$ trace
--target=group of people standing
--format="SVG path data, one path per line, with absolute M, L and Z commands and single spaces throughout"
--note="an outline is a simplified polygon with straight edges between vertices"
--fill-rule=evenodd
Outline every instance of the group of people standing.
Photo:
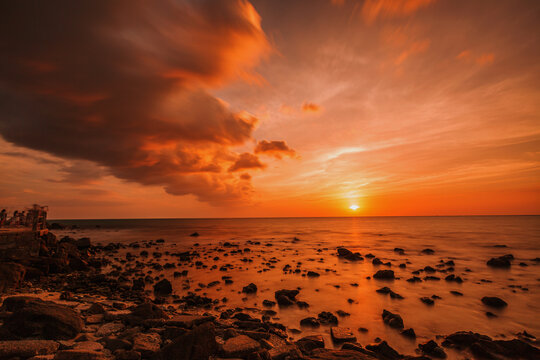
M 12 216 L 8 220 L 8 214 L 5 208 L 0 211 L 0 227 L 23 227 L 32 228 L 32 230 L 40 230 L 46 228 L 47 208 L 34 204 L 32 208 L 25 210 L 21 211 L 15 210 Z

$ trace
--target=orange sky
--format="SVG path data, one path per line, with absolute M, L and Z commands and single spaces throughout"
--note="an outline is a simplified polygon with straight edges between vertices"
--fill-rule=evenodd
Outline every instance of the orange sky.
M 419 0 L 199 1 L 177 0 L 168 2 L 126 1 L 57 1 L 45 3 L 4 2 L 0 7 L 0 206 L 12 209 L 37 203 L 49 205 L 53 218 L 214 217 L 293 216 L 516 214 L 540 214 L 540 2 L 532 0 Z

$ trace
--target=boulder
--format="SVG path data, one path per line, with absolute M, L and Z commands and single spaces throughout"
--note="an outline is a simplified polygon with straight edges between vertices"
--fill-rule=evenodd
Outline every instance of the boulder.
M 162 360 L 207 360 L 212 356 L 216 354 L 218 350 L 218 345 L 215 338 L 215 332 L 213 323 L 206 323 L 195 327 L 190 331 L 185 334 L 175 338 L 172 342 L 161 349 L 156 358 Z
M 485 296 L 487 297 L 483 297 L 481 301 L 486 305 L 491 307 L 498 308 L 503 308 L 507 306 L 508 304 L 503 300 L 497 297 L 489 297 Z
M 11 288 L 18 288 L 23 280 L 25 276 L 26 271 L 25 267 L 17 263 L 9 262 L 0 262 L 0 293 L 4 292 Z
M 405 328 L 404 327 L 403 321 L 400 315 L 389 312 L 391 311 L 383 310 L 382 316 L 383 320 L 383 322 L 393 328 L 401 329 Z
M 395 278 L 394 271 L 392 270 L 378 270 L 373 276 L 373 278 L 378 279 L 393 279 Z
M 102 352 L 96 351 L 90 351 L 70 349 L 71 350 L 62 350 L 56 353 L 53 360 L 110 360 L 110 357 L 106 356 L 106 354 Z
M 155 295 L 164 297 L 172 294 L 172 286 L 170 282 L 166 279 L 162 279 L 162 280 L 155 284 L 153 288 L 154 288 L 154 293 Z
M 160 350 L 161 340 L 161 336 L 156 333 L 142 333 L 136 334 L 133 338 L 133 346 L 132 350 L 139 352 L 144 358 L 149 357 Z
M 250 284 L 244 287 L 243 286 L 242 292 L 248 294 L 256 293 L 257 291 L 257 287 L 254 283 L 250 283 Z
M 332 326 L 331 331 L 332 340 L 337 343 L 350 342 L 354 342 L 356 341 L 356 337 L 353 333 L 350 328 L 340 327 L 333 327 Z
M 308 354 L 313 350 L 317 348 L 324 348 L 325 344 L 322 335 L 310 335 L 312 336 L 307 336 L 302 338 L 295 342 L 295 343 L 298 347 L 304 354 Z
M 11 338 L 20 339 L 32 337 L 37 337 L 49 340 L 62 340 L 71 339 L 81 332 L 84 324 L 83 321 L 77 312 L 66 306 L 47 301 L 22 297 L 7 298 L 2 306 L 13 311 L 12 315 L 5 319 L 4 323 L 1 329 L 3 333 L 9 333 Z
M 423 344 L 419 344 L 418 347 L 423 353 L 430 356 L 435 358 L 439 358 L 443 359 L 447 357 L 446 353 L 444 351 L 435 341 L 431 340 L 429 340 L 429 341 Z
M 0 341 L 0 359 L 23 358 L 29 358 L 38 355 L 46 355 L 55 353 L 59 347 L 59 343 L 51 340 L 20 340 L 18 341 Z

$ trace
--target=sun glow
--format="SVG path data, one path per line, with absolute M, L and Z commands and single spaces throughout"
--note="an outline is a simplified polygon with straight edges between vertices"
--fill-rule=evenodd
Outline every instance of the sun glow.
M 359 206 L 355 204 L 350 206 L 349 205 L 349 209 L 350 209 L 354 211 L 355 211 L 360 208 L 359 207 Z

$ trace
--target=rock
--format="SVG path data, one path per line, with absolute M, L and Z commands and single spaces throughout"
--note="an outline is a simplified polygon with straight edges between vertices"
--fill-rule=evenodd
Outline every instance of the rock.
M 173 326 L 190 329 L 194 327 L 210 321 L 214 320 L 213 316 L 189 315 L 175 315 L 175 316 L 165 321 L 165 326 Z
M 275 292 L 275 297 L 277 301 L 277 303 L 281 306 L 289 306 L 294 304 L 296 300 L 295 297 L 298 295 L 299 291 L 297 290 L 286 290 L 282 289 Z
M 82 329 L 84 324 L 79 314 L 72 309 L 66 306 L 47 301 L 43 301 L 37 298 L 19 297 L 12 297 L 4 300 L 3 307 L 9 311 L 13 311 L 12 315 L 5 319 L 4 323 L 1 329 L 3 333 L 8 333 L 12 339 L 18 339 L 32 337 L 37 337 L 48 340 L 65 340 L 74 338 Z
M 238 335 L 240 336 L 233 337 L 226 340 L 222 347 L 223 352 L 224 356 L 229 358 L 238 357 L 243 357 L 248 355 L 261 349 L 261 346 L 259 342 L 245 335 Z
M 305 318 L 300 321 L 300 325 L 306 327 L 311 327 L 316 328 L 320 327 L 320 323 L 316 318 L 312 317 L 307 317 L 309 318 Z
M 419 299 L 425 304 L 428 305 L 434 305 L 434 300 L 431 298 L 427 297 L 423 297 Z
M 117 349 L 119 350 L 114 351 L 114 355 L 116 359 L 117 360 L 139 360 L 141 359 L 141 355 L 139 352 L 135 351 L 122 349 Z
M 416 337 L 415 331 L 411 328 L 404 330 L 401 332 L 401 336 L 402 335 L 409 338 L 415 339 Z
M 164 297 L 172 294 L 172 286 L 170 282 L 166 279 L 162 279 L 162 280 L 155 284 L 153 288 L 154 288 L 154 293 L 159 296 L 163 296 Z
M 201 235 L 197 232 L 195 232 L 189 235 L 189 236 L 193 237 L 197 237 Z
M 257 291 L 257 287 L 254 283 L 250 283 L 250 284 L 244 287 L 243 286 L 242 292 L 248 294 L 256 293 Z
M 439 358 L 446 358 L 447 356 L 443 349 L 442 349 L 435 341 L 431 340 L 423 344 L 419 344 L 418 347 L 422 352 L 432 357 Z
M 91 242 L 90 238 L 86 237 L 85 237 L 78 239 L 75 243 L 76 247 L 81 250 L 84 249 L 91 247 Z
M 137 322 L 138 321 L 149 319 L 167 319 L 168 317 L 161 307 L 154 304 L 148 303 L 143 303 L 134 308 L 129 316 L 130 320 Z
M 393 270 L 378 270 L 373 276 L 373 278 L 378 279 L 393 279 L 395 278 Z
M 354 253 L 346 248 L 340 247 L 337 250 L 338 254 L 338 257 L 343 258 L 350 261 L 358 261 L 363 260 L 363 258 L 359 252 Z
M 195 327 L 187 333 L 176 338 L 169 344 L 162 348 L 160 352 L 157 356 L 157 359 L 164 360 L 207 360 L 212 356 L 216 354 L 218 350 L 218 345 L 215 338 L 215 332 L 213 323 L 206 323 Z
M 124 330 L 126 326 L 122 323 L 118 322 L 110 322 L 112 323 L 107 323 L 103 325 L 96 331 L 95 335 L 99 337 L 105 337 L 119 332 Z
M 329 312 L 322 312 L 318 314 L 318 319 L 321 324 L 326 325 L 336 325 L 338 324 L 338 320 L 336 316 Z
M 394 314 L 386 310 L 383 310 L 382 316 L 383 320 L 383 322 L 393 328 L 403 329 L 404 327 L 403 321 L 400 315 L 396 314 Z
M 93 303 L 87 311 L 88 314 L 104 314 L 106 311 L 104 307 L 104 306 L 99 303 Z
M 271 360 L 280 360 L 299 359 L 303 358 L 302 354 L 299 348 L 294 344 L 283 343 L 275 346 L 268 350 L 268 354 Z M 252 357 L 260 358 L 260 354 Z
M 133 338 L 133 346 L 132 350 L 139 352 L 144 357 L 148 357 L 159 351 L 161 343 L 161 338 L 159 334 L 155 333 L 142 333 L 140 334 L 136 334 Z
M 3 260 L 0 264 L 0 293 L 4 292 L 8 289 L 13 288 L 18 288 L 25 277 L 26 271 L 25 267 L 17 263 L 11 262 L 3 262 Z
M 377 358 L 384 359 L 400 359 L 404 357 L 401 355 L 395 350 L 391 347 L 390 347 L 386 341 L 382 341 L 381 343 L 375 344 L 366 345 L 365 348 L 370 351 L 374 352 L 376 354 Z
M 313 350 L 309 357 L 310 360 L 373 360 L 373 357 L 357 351 L 351 350 L 345 350 L 325 349 L 319 348 Z
M 56 353 L 54 360 L 109 360 L 111 359 L 102 352 L 94 351 L 76 350 L 72 349 L 70 350 L 62 350 Z
M 295 342 L 295 343 L 301 351 L 305 354 L 309 354 L 313 349 L 320 348 L 324 348 L 325 344 L 322 335 L 313 335 L 311 336 L 307 336 L 302 338 Z
M 88 351 L 101 351 L 104 349 L 103 345 L 97 342 L 93 341 L 79 341 L 81 342 L 77 342 L 73 349 L 76 350 L 83 351 L 81 350 Z
M 511 260 L 515 259 L 514 258 L 513 255 L 509 254 L 495 258 L 491 258 L 491 259 L 487 261 L 487 265 L 491 267 L 504 268 L 509 268 L 511 265 Z
M 266 307 L 272 307 L 276 305 L 276 302 L 269 300 L 263 300 L 262 305 Z
M 498 308 L 503 308 L 507 306 L 508 304 L 503 300 L 497 297 L 483 297 L 481 301 L 486 305 L 491 307 Z
M 48 340 L 21 340 L 19 341 L 0 341 L 0 359 L 23 358 L 27 358 L 38 355 L 46 355 L 55 353 L 59 347 L 59 342 Z
M 352 332 L 350 328 L 340 327 L 331 327 L 331 334 L 333 341 L 338 343 L 343 342 L 352 342 L 356 341 L 356 337 Z
M 428 248 L 424 249 L 420 252 L 423 254 L 430 255 L 432 255 L 436 252 L 432 249 Z
M 307 277 L 314 278 L 319 277 L 320 275 L 319 273 L 312 271 L 308 271 L 307 276 Z

